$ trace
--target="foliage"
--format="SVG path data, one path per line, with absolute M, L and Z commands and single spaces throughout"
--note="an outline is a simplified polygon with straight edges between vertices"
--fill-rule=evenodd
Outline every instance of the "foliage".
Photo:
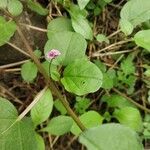
M 88 108 L 90 104 L 90 99 L 86 98 L 76 97 L 76 102 L 74 106 L 77 113 L 81 114 L 80 115 L 85 113 Z
M 86 21 L 86 17 L 84 11 L 80 10 L 78 6 L 74 5 L 73 4 L 70 8 L 69 12 L 71 17 L 72 25 L 74 29 L 77 33 L 79 33 L 84 36 L 84 38 L 91 40 L 93 39 L 93 35 L 92 30 L 87 20 Z
M 42 131 L 45 131 L 53 135 L 55 135 L 59 136 L 64 134 L 70 131 L 70 130 L 72 126 L 73 122 L 71 118 L 67 116 L 57 116 L 59 117 L 55 117 L 51 119 L 47 126 L 48 127 L 43 128 Z
M 54 49 L 58 49 L 61 53 L 62 55 L 54 60 L 53 63 L 61 65 L 67 65 L 74 61 L 75 59 L 79 59 L 83 57 L 84 57 L 86 48 L 87 45 L 85 40 L 80 34 L 73 32 L 68 31 L 65 31 L 61 32 L 57 32 L 51 37 L 49 37 L 49 39 L 46 44 L 44 50 L 45 55 L 49 50 Z
M 13 16 L 17 16 L 21 14 L 23 9 L 23 7 L 22 3 L 18 0 L 9 0 L 8 4 L 7 8 L 8 6 L 8 10 Z
M 67 0 L 55 0 L 46 2 L 31 0 L 24 1 L 18 0 L 1 0 L 0 5 L 0 41 L 0 46 L 7 44 L 12 45 L 13 48 L 23 52 L 23 50 L 15 45 L 11 44 L 10 40 L 15 35 L 25 46 L 30 59 L 16 68 L 5 69 L 0 69 L 0 73 L 18 70 L 21 72 L 16 74 L 20 81 L 20 75 L 24 85 L 29 89 L 33 91 L 29 96 L 24 98 L 23 92 L 19 91 L 21 99 L 20 101 L 11 92 L 15 87 L 8 89 L 8 93 L 2 90 L 0 94 L 5 98 L 9 92 L 13 100 L 18 100 L 20 104 L 24 103 L 23 107 L 17 107 L 19 111 L 25 109 L 19 116 L 17 110 L 7 99 L 0 97 L 0 148 L 4 150 L 45 150 L 47 142 L 44 138 L 47 134 L 55 136 L 63 136 L 69 133 L 79 137 L 79 142 L 84 145 L 90 150 L 143 150 L 142 140 L 150 139 L 150 119 L 148 106 L 150 102 L 150 65 L 149 61 L 150 43 L 150 1 L 146 0 L 128 0 L 116 5 L 117 1 L 109 0 L 99 0 L 95 1 L 89 0 L 79 0 L 75 1 Z M 41 31 L 47 35 L 47 41 L 43 47 L 43 51 L 37 48 L 41 43 L 34 45 L 33 52 L 29 41 L 25 34 L 20 31 L 26 29 Z M 26 9 L 34 14 L 38 19 L 43 18 L 47 21 L 47 29 L 42 29 L 33 25 L 29 25 L 17 20 L 25 13 Z M 60 52 L 60 55 L 55 58 L 47 59 L 47 53 L 52 50 Z M 114 18 L 118 13 L 120 9 L 120 15 L 119 24 Z M 117 26 L 116 33 L 113 26 Z M 14 79 L 9 85 L 15 83 Z M 81 129 L 82 124 L 86 130 Z M 117 6 L 117 13 L 114 12 Z M 29 103 L 33 97 L 33 102 Z M 21 101 L 25 99 L 28 101 Z M 118 29 L 118 23 L 120 28 Z
M 16 25 L 14 21 L 7 21 L 2 17 L 0 15 L 0 46 L 4 45 L 5 43 L 9 41 L 9 40 L 13 35 L 16 30 Z
M 120 13 L 121 19 L 121 25 L 120 23 L 122 31 L 125 31 L 125 33 L 130 34 L 132 32 L 133 28 L 142 23 L 143 22 L 144 22 L 150 19 L 150 2 L 146 0 L 130 0 L 132 1 L 128 1 L 124 6 L 121 11 L 121 15 Z
M 134 129 L 134 130 L 139 132 L 142 131 L 143 128 L 141 127 L 143 126 L 142 123 L 142 119 L 139 112 L 136 108 L 130 107 L 126 107 L 122 108 L 118 110 L 116 109 L 113 114 L 113 115 L 120 123 L 128 126 Z
M 106 36 L 102 34 L 98 34 L 96 37 L 96 40 L 99 42 L 107 42 L 105 43 L 109 44 L 109 40 Z
M 71 24 L 71 20 L 67 18 L 63 17 L 60 17 L 55 19 L 51 21 L 50 21 L 47 27 L 48 31 L 47 34 L 48 38 L 52 39 L 50 37 L 57 32 L 68 31 L 73 31 L 72 25 Z
M 142 47 L 149 51 L 150 51 L 150 45 L 149 47 L 150 37 L 150 30 L 143 30 L 139 31 L 139 32 L 135 34 L 134 39 L 137 45 Z
M 100 70 L 99 70 L 97 66 L 90 62 L 86 60 L 77 60 L 68 65 L 64 71 L 63 78 L 62 77 L 61 81 L 67 91 L 75 93 L 77 95 L 83 95 L 97 91 L 101 86 L 102 82 L 102 74 Z
M 123 108 L 127 106 L 135 107 L 134 106 L 134 105 L 125 98 L 124 97 L 117 94 L 113 94 L 115 93 L 111 94 L 110 96 L 108 95 L 103 95 L 102 100 L 102 101 L 107 103 L 108 107 L 117 108 Z
M 28 150 L 29 148 L 33 150 L 36 150 L 37 143 L 34 130 L 33 129 L 33 125 L 30 118 L 27 117 L 25 118 L 21 121 L 16 122 L 10 129 L 8 129 L 16 120 L 18 116 L 18 113 L 15 107 L 7 100 L 0 97 L 0 134 L 1 132 L 0 145 L 1 149 L 10 150 L 15 150 L 13 149 L 20 150 Z
M 50 115 L 52 111 L 53 105 L 53 100 L 50 90 L 47 90 L 40 99 L 38 103 L 34 105 L 34 106 L 31 111 L 31 117 L 34 124 L 36 126 L 47 120 Z
M 78 0 L 78 4 L 81 10 L 84 9 L 90 0 Z
M 100 114 L 95 111 L 87 111 L 87 112 L 83 114 L 79 117 L 84 126 L 87 128 L 95 127 L 100 125 L 101 123 L 102 125 L 103 119 L 103 118 Z M 71 129 L 71 132 L 75 135 L 79 135 L 81 132 L 80 128 L 78 126 L 74 121 Z
M 22 65 L 21 72 L 22 78 L 27 82 L 34 82 L 32 81 L 36 78 L 37 74 L 38 71 L 36 66 L 33 62 L 29 61 L 27 62 Z
M 60 101 L 59 99 L 58 99 L 54 101 L 54 105 L 56 109 L 60 112 L 60 114 L 64 115 L 68 112 L 67 111 L 66 109 Z
M 48 10 L 47 9 L 42 7 L 39 3 L 32 0 L 28 0 L 27 3 L 29 8 L 33 11 L 39 14 L 40 15 L 44 16 L 48 14 Z
M 136 132 L 135 132 L 129 128 L 118 124 L 104 124 L 106 125 L 101 125 L 101 126 L 89 129 L 80 136 L 79 141 L 86 146 L 88 150 L 110 150 L 108 149 L 115 150 L 117 149 L 122 150 L 143 150 L 142 145 L 139 140 L 137 135 Z

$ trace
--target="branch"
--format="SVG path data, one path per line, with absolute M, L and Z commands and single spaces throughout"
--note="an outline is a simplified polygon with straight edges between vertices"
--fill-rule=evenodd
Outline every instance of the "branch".
M 57 97 L 62 103 L 66 109 L 68 114 L 70 115 L 77 124 L 82 131 L 84 131 L 86 129 L 79 119 L 70 107 L 68 103 L 64 98 L 63 96 L 57 88 L 53 82 L 49 77 L 45 70 L 38 59 L 33 52 L 33 51 L 21 30 L 20 29 L 19 25 L 18 24 L 17 30 L 20 37 L 26 47 L 31 58 L 37 66 L 38 69 L 40 73 L 44 76 L 45 80 L 45 82 L 49 87 L 53 94 L 54 93 Z

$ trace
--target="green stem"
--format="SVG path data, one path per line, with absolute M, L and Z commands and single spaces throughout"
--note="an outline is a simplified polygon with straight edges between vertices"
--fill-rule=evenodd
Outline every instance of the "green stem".
M 49 77 L 51 77 L 51 66 L 53 59 L 51 59 L 51 61 L 49 63 Z
M 73 111 L 70 107 L 68 103 L 64 98 L 63 96 L 57 88 L 46 72 L 45 70 L 38 59 L 33 52 L 33 51 L 29 44 L 24 35 L 20 29 L 19 25 L 18 24 L 17 30 L 20 37 L 27 49 L 29 54 L 31 57 L 31 58 L 35 63 L 36 64 L 39 71 L 44 77 L 45 78 L 45 82 L 49 87 L 52 92 L 53 93 L 54 93 L 64 106 L 66 108 L 67 112 L 73 119 L 77 124 L 82 131 L 84 131 L 86 129 L 83 124 L 82 124 L 80 120 Z

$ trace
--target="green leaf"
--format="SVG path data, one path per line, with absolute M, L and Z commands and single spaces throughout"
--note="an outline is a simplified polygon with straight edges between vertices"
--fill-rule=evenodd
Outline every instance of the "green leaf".
M 91 28 L 89 24 L 87 19 L 84 18 L 86 17 L 76 11 L 76 7 L 78 6 L 73 5 L 69 11 L 69 12 L 71 16 L 72 25 L 74 29 L 77 33 L 79 33 L 84 36 L 85 40 L 86 39 L 92 40 L 93 38 L 93 33 Z
M 131 53 L 129 56 L 128 54 L 128 57 L 124 60 L 121 62 L 121 68 L 125 75 L 133 74 L 135 71 L 135 66 L 133 62 L 134 57 L 133 56 Z
M 101 126 L 89 129 L 82 134 L 81 135 L 79 138 L 79 141 L 86 146 L 88 150 L 144 150 L 144 149 L 141 142 L 140 143 L 139 138 L 137 134 L 131 129 L 122 125 L 118 124 L 110 123 L 112 124 L 108 124 L 102 125 Z
M 31 149 L 33 150 L 37 150 L 37 144 L 35 135 L 35 131 L 33 130 L 33 126 L 30 119 L 29 118 L 25 118 L 21 121 L 17 121 L 11 128 L 9 128 L 16 120 L 18 116 L 17 110 L 15 108 L 9 101 L 0 97 L 0 135 L 1 133 L 0 140 L 0 149 L 3 150 L 27 150 Z
M 89 111 L 85 113 L 79 117 L 80 120 L 86 128 L 89 128 L 98 126 L 102 124 L 103 118 L 100 114 L 95 111 Z M 75 122 L 73 122 L 73 127 L 72 125 L 71 131 L 74 135 L 78 135 L 82 132 Z
M 120 123 L 132 128 L 133 129 L 136 131 L 140 131 L 138 132 L 142 131 L 143 127 L 142 123 L 142 119 L 140 113 L 138 109 L 131 107 L 126 107 L 122 108 L 118 110 L 116 109 L 114 113 L 113 114 L 113 115 Z
M 8 1 L 6 0 L 1 0 L 0 5 L 0 10 L 1 8 L 5 9 L 7 6 Z
M 116 86 L 120 86 L 121 89 L 120 83 L 125 85 L 127 89 L 127 93 L 130 94 L 132 94 L 134 90 L 135 85 L 137 78 L 134 74 L 129 74 L 127 75 L 125 74 L 121 71 L 117 71 L 118 78 L 117 78 L 119 82 L 117 83 L 118 85 Z M 132 67 L 131 69 L 128 70 L 132 71 Z M 123 89 L 125 88 L 123 87 L 122 87 Z
M 0 98 L 0 119 L 4 119 L 4 120 L 3 121 L 5 122 L 1 122 L 0 123 L 1 127 L 3 123 L 6 125 L 5 127 L 4 125 L 1 129 L 0 127 L 0 133 L 6 129 L 7 124 L 7 123 L 13 122 L 13 120 L 17 118 L 18 114 L 17 110 L 16 109 L 8 100 L 1 97 Z M 8 120 L 6 120 L 5 121 L 5 117 L 9 119 L 11 119 L 9 121 L 11 122 L 8 122 Z M 12 119 L 12 122 L 11 120 Z
M 27 4 L 30 9 L 40 15 L 44 16 L 48 14 L 48 9 L 44 8 L 37 2 L 31 1 L 33 0 L 28 0 Z
M 61 55 L 54 60 L 53 59 L 53 63 L 67 65 L 74 61 L 74 60 L 79 58 L 79 59 L 84 57 L 85 56 L 85 52 L 86 50 L 87 44 L 85 40 L 80 34 L 72 32 L 66 31 L 62 32 L 55 33 L 52 37 L 51 36 L 45 46 L 44 51 L 45 54 L 52 49 L 58 49 L 61 53 Z
M 86 8 L 89 10 L 94 10 L 94 9 L 96 6 L 94 2 L 92 1 L 91 1 L 87 4 Z
M 76 97 L 76 102 L 74 106 L 76 112 L 80 114 L 81 114 L 85 113 L 87 108 L 89 107 L 91 103 L 90 99 L 86 98 L 78 97 Z
M 125 98 L 117 94 L 111 94 L 110 96 L 104 95 L 101 100 L 104 102 L 106 102 L 109 108 L 110 107 L 123 108 L 127 106 L 135 107 L 134 106 L 134 105 Z
M 79 4 L 80 9 L 84 9 L 89 2 L 91 0 L 77 0 L 78 2 L 78 6 Z
M 101 11 L 102 13 L 102 8 L 100 6 L 96 6 L 94 9 L 94 16 L 96 16 L 100 15 Z
M 8 1 L 8 5 L 7 8 L 8 6 L 8 10 L 13 16 L 17 16 L 21 14 L 23 10 L 23 6 L 21 2 L 17 0 L 10 0 Z
M 98 2 L 97 2 L 99 6 L 102 6 L 100 7 L 104 9 L 107 4 L 105 1 L 106 0 L 98 0 Z
M 113 81 L 110 76 L 106 73 L 103 73 L 103 81 L 102 88 L 106 89 L 110 89 L 113 88 Z
M 47 35 L 49 39 L 54 34 L 57 32 L 68 31 L 73 31 L 73 26 L 72 28 L 71 20 L 67 18 L 63 17 L 58 17 L 60 18 L 54 19 L 51 21 L 49 23 L 47 28 L 48 30 Z
M 132 94 L 134 91 L 137 78 L 135 75 L 131 75 L 123 82 L 128 85 L 129 88 L 127 90 L 127 94 Z
M 1 134 L 0 143 L 1 150 L 29 150 L 29 148 L 33 150 L 37 150 L 37 143 L 35 135 L 35 130 L 34 132 L 33 127 L 30 119 L 28 118 L 18 122 L 6 132 L 2 135 Z M 5 125 L 3 121 L 6 120 L 5 116 L 2 116 L 4 117 L 0 119 L 2 123 L 0 126 L 1 127 L 6 126 L 6 128 L 11 127 L 9 126 L 13 123 L 11 122 L 10 124 L 10 119 L 12 122 L 12 119 L 11 118 L 7 118 L 8 120 L 6 124 Z M 15 121 L 14 119 L 13 121 Z M 6 125 L 7 123 L 7 127 Z
M 96 36 L 96 40 L 99 42 L 107 42 L 105 43 L 109 44 L 109 39 L 103 34 L 99 34 Z
M 110 113 L 106 111 L 105 112 L 103 115 L 105 121 L 106 120 L 108 122 L 110 122 L 112 117 Z
M 88 16 L 88 13 L 85 9 L 81 10 L 78 5 L 72 4 L 71 3 L 70 8 L 68 11 L 70 13 L 72 13 L 77 16 L 79 16 L 85 18 Z M 70 14 L 70 15 L 71 15 L 72 14 Z
M 31 117 L 34 124 L 36 126 L 47 120 L 51 113 L 53 108 L 53 100 L 52 95 L 49 89 L 45 91 L 45 92 L 38 102 L 38 104 L 37 102 L 31 110 Z
M 47 126 L 47 127 L 44 128 L 40 131 L 45 131 L 53 135 L 55 135 L 59 136 L 64 134 L 70 131 L 71 127 L 72 127 L 73 121 L 71 117 L 65 116 L 57 116 L 59 117 L 55 117 L 51 119 Z
M 145 76 L 150 77 L 150 69 L 147 69 L 144 73 Z
M 7 22 L 4 18 L 0 16 L 0 46 L 4 45 L 5 43 L 9 41 L 9 40 L 13 35 L 16 30 L 16 25 L 14 21 L 9 21 Z
M 94 62 L 102 72 L 106 72 L 107 69 L 105 64 L 100 61 L 101 60 L 96 59 L 95 61 L 94 59 Z
M 150 52 L 150 30 L 143 30 L 139 31 L 139 32 L 135 34 L 134 39 L 135 43 L 139 46 L 144 48 Z
M 45 144 L 43 138 L 38 134 L 36 134 L 37 144 L 37 150 L 45 150 Z
M 59 73 L 56 65 L 55 64 L 51 64 L 51 66 L 48 61 L 46 61 L 42 63 L 43 66 L 48 75 L 50 75 L 53 80 L 58 81 L 60 80 L 60 73 Z M 49 64 L 50 66 L 50 70 L 49 69 Z M 49 74 L 49 70 L 50 72 Z
M 133 26 L 129 21 L 124 19 L 120 19 L 120 23 L 119 21 L 122 32 L 126 33 L 124 34 L 126 35 L 130 35 L 133 31 L 134 27 Z
M 38 59 L 39 58 L 40 58 L 42 54 L 43 53 L 39 50 L 37 48 L 34 52 L 34 53 Z
M 36 66 L 33 62 L 29 61 L 25 63 L 24 63 L 21 68 L 21 75 L 24 81 L 25 80 L 27 82 L 34 82 L 32 81 L 36 78 L 38 70 Z
M 150 19 L 150 1 L 148 0 L 131 0 L 129 1 L 125 4 L 121 10 L 121 15 L 120 13 L 121 19 L 123 19 L 130 22 L 134 27 Z
M 67 112 L 66 108 L 64 106 L 59 99 L 58 99 L 54 101 L 54 105 L 57 110 L 62 114 L 60 115 L 65 115 Z
M 142 23 L 142 28 L 146 30 L 146 29 L 150 29 L 150 20 L 146 20 L 148 21 Z
M 74 93 L 77 95 L 84 95 L 86 94 L 95 92 L 101 87 L 102 83 L 102 79 L 103 77 L 101 72 L 97 66 L 89 61 L 81 59 L 82 60 L 77 60 L 70 64 L 66 67 L 63 74 L 63 79 L 62 77 L 61 81 L 67 91 Z
M 93 39 L 93 35 L 91 27 L 89 25 L 87 20 L 83 18 L 73 17 L 72 15 L 72 19 L 71 22 L 72 20 L 72 25 L 74 29 L 77 33 L 79 33 L 84 36 L 85 40 L 86 39 L 92 40 Z

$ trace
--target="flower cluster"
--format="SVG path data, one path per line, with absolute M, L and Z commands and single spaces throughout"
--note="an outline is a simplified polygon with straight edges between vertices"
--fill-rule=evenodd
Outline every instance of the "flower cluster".
M 48 53 L 47 53 L 45 57 L 46 57 L 47 60 L 51 60 L 56 58 L 57 56 L 61 55 L 60 51 L 55 49 L 50 50 Z

